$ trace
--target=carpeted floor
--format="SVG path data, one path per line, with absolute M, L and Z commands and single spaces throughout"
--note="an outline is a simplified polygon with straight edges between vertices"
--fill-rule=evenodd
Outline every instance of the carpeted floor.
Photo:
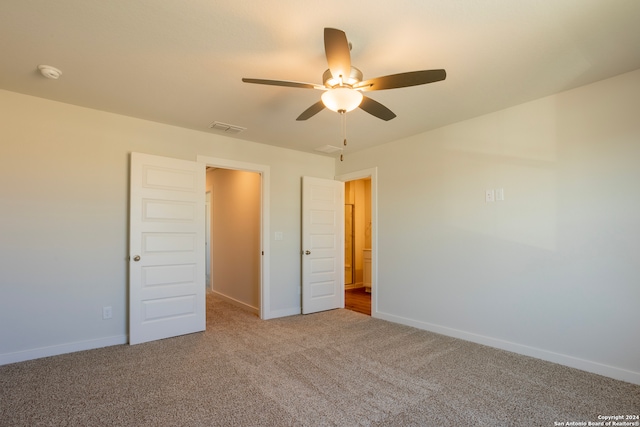
M 206 332 L 134 346 L 123 345 L 36 360 L 0 367 L 0 426 L 408 426 L 553 426 L 570 422 L 597 422 L 600 415 L 640 414 L 640 387 L 573 369 L 388 322 L 343 309 L 266 321 L 210 296 Z

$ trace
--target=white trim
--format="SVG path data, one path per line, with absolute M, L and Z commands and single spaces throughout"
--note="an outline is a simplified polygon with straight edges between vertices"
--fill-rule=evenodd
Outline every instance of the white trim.
M 377 191 L 378 185 L 377 167 L 375 167 L 336 176 L 334 179 L 345 182 L 368 178 L 371 179 L 371 261 L 372 268 L 371 275 L 371 317 L 379 317 L 377 292 L 378 274 L 378 223 L 377 219 L 378 215 Z
M 543 360 L 596 374 L 631 383 L 640 385 L 640 372 L 631 371 L 571 356 L 516 343 L 438 325 L 411 319 L 386 313 L 378 312 L 378 318 L 389 321 L 448 336 L 484 345 Z
M 3 354 L 0 354 L 0 365 L 16 363 L 41 358 L 94 349 L 116 345 L 123 345 L 128 343 L 128 335 L 119 335 L 110 337 L 89 340 L 56 345 Z
M 259 307 L 254 307 L 248 304 L 238 300 L 216 291 L 210 291 L 210 293 L 215 295 L 216 297 L 221 299 L 228 303 L 259 316 Z
M 270 210 L 269 202 L 270 200 L 270 166 L 237 161 L 200 155 L 197 155 L 197 162 L 205 164 L 205 166 L 216 167 L 227 169 L 247 171 L 261 173 L 261 244 L 264 254 L 261 258 L 260 304 L 259 317 L 264 320 L 274 317 L 270 310 L 270 230 L 269 232 L 270 220 L 269 216 Z

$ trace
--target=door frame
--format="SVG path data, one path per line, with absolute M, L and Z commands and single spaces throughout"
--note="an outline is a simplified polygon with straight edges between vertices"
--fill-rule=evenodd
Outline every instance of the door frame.
M 262 253 L 260 267 L 260 290 L 259 317 L 264 320 L 272 318 L 270 308 L 270 272 L 269 268 L 270 264 L 269 237 L 270 236 L 269 225 L 270 175 L 270 167 L 266 165 L 257 164 L 201 155 L 197 155 L 197 162 L 203 164 L 205 168 L 211 167 L 259 173 L 261 176 L 260 224 L 261 232 L 260 244 Z
M 378 295 L 377 291 L 378 281 L 378 231 L 377 214 L 378 210 L 377 197 L 378 180 L 377 173 L 377 167 L 374 167 L 335 176 L 334 179 L 345 182 L 368 178 L 371 178 L 371 299 L 371 317 L 378 317 Z

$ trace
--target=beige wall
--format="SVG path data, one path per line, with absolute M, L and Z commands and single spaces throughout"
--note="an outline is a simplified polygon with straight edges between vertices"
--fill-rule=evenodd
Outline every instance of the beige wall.
M 338 175 L 377 167 L 378 312 L 376 316 L 640 383 L 640 309 L 640 166 L 640 69 L 617 77 L 370 149 L 350 154 L 345 162 L 338 163 Z M 485 190 L 504 188 L 505 201 L 485 203 Z
M 260 224 L 261 178 L 259 173 L 217 168 L 207 173 L 212 187 L 212 264 L 212 273 L 213 291 L 259 313 L 261 245 Z
M 0 91 L 0 241 L 0 364 L 37 357 L 125 342 L 127 338 L 128 298 L 128 242 L 129 156 L 132 151 L 195 161 L 198 155 L 269 166 L 270 172 L 269 229 L 283 233 L 284 240 L 274 241 L 270 235 L 269 298 L 266 305 L 272 317 L 300 313 L 300 231 L 301 175 L 330 178 L 335 175 L 334 159 L 225 137 L 213 133 L 189 130 L 4 91 Z M 113 319 L 102 320 L 102 306 L 112 306 Z

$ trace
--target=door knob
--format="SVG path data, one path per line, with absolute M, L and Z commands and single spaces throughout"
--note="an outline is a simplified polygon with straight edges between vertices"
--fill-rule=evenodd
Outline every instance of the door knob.
M 139 255 L 137 255 L 133 257 L 133 261 L 137 262 L 141 260 L 139 259 L 141 259 Z
M 308 250 L 306 250 L 305 253 L 306 255 L 310 255 L 312 253 Z

